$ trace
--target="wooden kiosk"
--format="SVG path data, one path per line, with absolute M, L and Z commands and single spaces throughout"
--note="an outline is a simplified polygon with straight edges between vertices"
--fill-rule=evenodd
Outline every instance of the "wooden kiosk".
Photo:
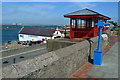
M 69 18 L 70 18 L 70 39 L 76 38 L 87 37 L 85 38 L 94 37 L 98 36 L 99 29 L 98 28 L 95 24 L 99 21 L 97 20 L 101 20 L 107 22 L 105 21 L 110 20 L 110 18 L 94 11 L 88 9 L 85 9 L 77 11 L 71 13 L 65 14 L 64 17 Z M 104 28 L 103 31 L 106 31 L 106 28 Z

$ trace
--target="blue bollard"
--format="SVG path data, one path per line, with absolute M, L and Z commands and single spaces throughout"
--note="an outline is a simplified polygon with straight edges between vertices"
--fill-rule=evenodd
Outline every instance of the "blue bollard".
M 101 51 L 95 50 L 94 53 L 94 60 L 93 64 L 97 65 L 101 65 L 102 63 L 102 56 L 104 51 L 100 50 Z
M 111 25 L 109 23 L 105 23 L 102 21 L 97 21 L 99 22 L 95 25 L 99 26 L 99 31 L 98 44 L 97 50 L 94 51 L 94 59 L 93 64 L 97 65 L 101 65 L 102 64 L 102 60 L 103 52 L 105 51 L 100 50 L 101 46 L 102 38 L 102 30 L 104 26 L 106 26 Z

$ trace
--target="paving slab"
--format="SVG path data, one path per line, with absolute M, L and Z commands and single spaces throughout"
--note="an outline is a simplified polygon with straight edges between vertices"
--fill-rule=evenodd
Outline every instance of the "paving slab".
M 101 78 L 118 78 L 118 45 L 120 42 L 116 42 L 112 47 L 106 54 L 106 55 L 103 56 L 103 61 L 102 65 L 98 66 L 100 65 L 97 65 L 93 66 L 91 70 L 87 73 L 87 75 L 94 76 Z

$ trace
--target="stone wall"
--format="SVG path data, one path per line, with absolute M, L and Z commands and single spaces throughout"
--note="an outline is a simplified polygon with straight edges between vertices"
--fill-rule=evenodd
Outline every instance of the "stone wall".
M 66 78 L 70 76 L 71 75 L 82 66 L 87 62 L 88 62 L 89 58 L 89 54 L 92 53 L 96 49 L 97 45 L 97 37 L 95 37 L 95 38 L 74 44 L 70 46 L 69 46 L 59 49 L 50 52 L 39 56 L 34 58 L 19 62 L 20 63 L 13 64 L 6 67 L 3 67 L 3 73 L 2 71 L 3 78 Z M 103 41 L 104 43 L 102 48 L 104 48 L 106 44 L 105 45 L 106 41 Z
M 53 39 L 52 40 L 48 40 L 47 43 L 47 49 L 49 52 L 52 51 L 62 48 L 72 45 L 78 43 L 76 42 L 67 41 L 63 40 Z

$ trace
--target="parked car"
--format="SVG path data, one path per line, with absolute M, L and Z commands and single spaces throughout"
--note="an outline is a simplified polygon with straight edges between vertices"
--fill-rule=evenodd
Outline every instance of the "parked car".
M 29 46 L 39 44 L 43 41 L 31 41 L 28 43 Z
M 118 28 L 120 28 L 120 25 L 118 25 Z
M 116 29 L 118 27 L 115 26 L 113 27 L 112 28 L 112 29 Z

